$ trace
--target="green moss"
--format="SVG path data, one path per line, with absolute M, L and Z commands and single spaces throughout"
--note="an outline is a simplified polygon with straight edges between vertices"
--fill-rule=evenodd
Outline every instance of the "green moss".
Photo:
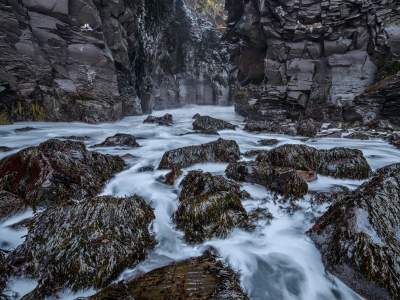
M 38 103 L 32 103 L 31 107 L 33 118 L 36 121 L 41 121 L 45 120 L 45 111 L 43 106 Z
M 7 125 L 11 123 L 9 119 L 8 113 L 6 112 L 0 112 L 0 125 Z

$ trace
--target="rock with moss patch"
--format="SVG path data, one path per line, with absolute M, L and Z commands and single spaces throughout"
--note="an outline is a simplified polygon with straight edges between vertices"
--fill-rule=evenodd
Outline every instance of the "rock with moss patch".
M 341 196 L 316 223 L 310 230 L 309 234 L 321 252 L 324 263 L 329 271 L 334 274 L 367 299 L 400 299 L 400 164 L 394 164 L 378 170 L 375 176 L 356 190 Z
M 193 128 L 195 130 L 204 133 L 216 133 L 220 130 L 229 129 L 235 130 L 236 126 L 226 121 L 206 116 L 195 115 L 194 117 Z
M 90 300 L 149 300 L 185 299 L 208 300 L 248 300 L 248 298 L 241 288 L 238 276 L 228 267 L 221 262 L 217 256 L 208 251 L 201 256 L 196 258 L 192 258 L 157 269 L 142 275 L 126 282 L 120 282 L 109 286 L 93 296 L 88 298 Z
M 164 126 L 172 126 L 173 124 L 173 117 L 172 115 L 167 113 L 167 114 L 164 115 L 160 117 L 151 116 L 151 115 L 146 118 L 143 123 L 156 124 Z
M 75 291 L 91 287 L 98 288 L 104 287 L 117 277 L 125 268 L 134 266 L 145 258 L 147 253 L 155 244 L 155 238 L 149 231 L 149 226 L 154 218 L 153 210 L 143 199 L 137 196 L 127 198 L 97 197 L 78 203 L 69 203 L 61 206 L 49 208 L 35 217 L 24 243 L 16 248 L 7 259 L 13 268 L 13 274 L 29 276 L 38 279 L 39 285 L 28 297 L 28 299 L 41 299 L 60 289 L 68 287 Z
M 92 147 L 128 147 L 132 148 L 135 147 L 139 147 L 139 145 L 136 140 L 136 139 L 133 135 L 127 134 L 116 134 L 115 136 L 109 137 L 103 142 Z
M 287 123 L 271 121 L 257 121 L 249 120 L 245 125 L 244 130 L 251 132 L 264 132 L 282 134 L 292 135 L 296 135 L 297 133 L 296 125 L 293 123 Z
M 24 199 L 27 204 L 33 206 L 65 201 L 71 199 L 81 199 L 94 196 L 100 192 L 103 186 L 114 174 L 123 170 L 124 166 L 124 162 L 120 157 L 87 151 L 83 143 L 72 141 L 63 141 L 51 139 L 35 147 L 31 147 L 23 150 L 0 161 L 0 190 L 4 190 L 12 193 Z
M 288 197 L 303 197 L 308 191 L 308 186 L 306 181 L 297 174 L 296 170 L 286 167 L 276 167 L 264 162 L 255 162 L 252 161 L 248 162 L 240 162 L 230 163 L 225 171 L 227 176 L 235 180 L 256 183 L 262 185 L 273 191 Z
M 371 169 L 367 161 L 363 155 L 362 151 L 356 149 L 340 148 L 335 148 L 328 150 L 320 150 L 304 145 L 284 145 L 258 155 L 257 160 L 258 161 L 266 162 L 274 166 L 292 168 L 296 170 L 315 171 L 322 175 L 331 176 L 341 178 L 363 179 L 368 178 L 371 174 Z
M 190 146 L 168 151 L 164 154 L 159 165 L 159 169 L 185 168 L 197 163 L 212 162 L 230 162 L 237 161 L 240 157 L 240 150 L 238 144 L 232 140 L 219 139 L 216 141 L 205 144 Z
M 179 207 L 173 217 L 178 229 L 183 230 L 187 241 L 193 243 L 199 243 L 214 237 L 224 238 L 231 232 L 234 227 L 246 227 L 248 217 L 246 212 L 241 203 L 240 194 L 240 188 L 238 184 L 221 176 L 213 176 L 210 172 L 192 171 L 182 180 L 182 189 L 179 199 Z

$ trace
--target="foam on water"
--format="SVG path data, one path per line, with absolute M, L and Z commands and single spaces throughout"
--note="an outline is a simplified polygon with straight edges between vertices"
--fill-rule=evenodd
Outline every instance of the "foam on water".
M 306 300 L 335 299 L 361 299 L 354 292 L 333 276 L 325 272 L 319 252 L 305 233 L 312 225 L 312 221 L 326 209 L 326 205 L 311 207 L 307 198 L 299 202 L 301 209 L 293 211 L 260 185 L 242 184 L 242 188 L 248 191 L 255 200 L 243 201 L 246 210 L 262 207 L 268 208 L 274 217 L 270 224 L 261 220 L 258 227 L 253 233 L 235 229 L 227 239 L 215 239 L 196 246 L 185 244 L 182 232 L 176 230 L 171 218 L 178 205 L 179 183 L 189 170 L 200 169 L 222 175 L 227 164 L 199 164 L 186 169 L 174 186 L 164 185 L 159 178 L 168 172 L 159 170 L 144 172 L 139 172 L 141 167 L 152 166 L 156 168 L 164 152 L 175 148 L 214 141 L 218 136 L 191 133 L 192 116 L 196 113 L 220 118 L 238 125 L 243 125 L 243 118 L 237 115 L 232 107 L 198 106 L 190 106 L 179 109 L 158 112 L 154 115 L 161 115 L 167 112 L 173 114 L 175 123 L 173 127 L 164 127 L 151 124 L 142 124 L 145 116 L 129 117 L 118 122 L 93 125 L 78 123 L 21 123 L 0 127 L 0 145 L 14 148 L 14 152 L 28 146 L 35 145 L 50 138 L 64 136 L 88 136 L 92 139 L 85 141 L 87 147 L 103 141 L 106 137 L 119 133 L 128 133 L 136 136 L 141 147 L 132 149 L 98 148 L 99 152 L 121 155 L 129 153 L 134 156 L 128 169 L 119 174 L 107 184 L 102 194 L 120 196 L 127 196 L 136 193 L 144 197 L 154 209 L 156 218 L 151 227 L 156 235 L 158 244 L 145 261 L 134 268 L 125 270 L 118 279 L 128 278 L 178 260 L 200 255 L 207 247 L 212 246 L 218 249 L 222 258 L 240 273 L 242 286 L 254 300 L 269 299 L 302 299 Z M 271 149 L 271 147 L 257 145 L 258 139 L 275 138 L 280 141 L 279 145 L 291 143 L 303 143 L 321 149 L 327 149 L 335 147 L 347 147 L 361 149 L 374 169 L 399 161 L 400 151 L 381 140 L 362 141 L 346 139 L 329 138 L 304 140 L 304 138 L 270 134 L 254 134 L 238 129 L 219 132 L 222 138 L 236 140 L 242 152 L 258 149 Z M 318 180 L 310 184 L 310 189 L 314 191 L 328 190 L 338 185 L 345 185 L 352 189 L 356 188 L 363 181 L 334 179 L 329 177 L 319 176 Z M 11 231 L 1 222 L 0 227 L 1 242 L 8 243 L 12 249 L 22 242 L 21 232 Z M 78 296 L 66 290 L 59 295 L 61 299 L 72 299 Z M 29 132 L 13 132 L 16 128 L 31 126 L 39 129 Z M 23 290 L 14 278 L 7 288 L 15 290 Z M 89 295 L 96 291 L 88 290 L 78 295 Z M 7 154 L 0 153 L 0 159 Z

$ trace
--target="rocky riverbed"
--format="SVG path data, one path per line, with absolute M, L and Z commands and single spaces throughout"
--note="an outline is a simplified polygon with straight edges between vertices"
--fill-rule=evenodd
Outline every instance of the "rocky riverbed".
M 201 282 L 203 288 L 197 290 L 202 299 L 363 299 L 378 295 L 384 299 L 396 298 L 399 294 L 395 263 L 399 261 L 399 218 L 395 213 L 375 228 L 385 216 L 385 209 L 376 205 L 380 196 L 394 193 L 390 211 L 398 211 L 399 167 L 380 168 L 400 162 L 400 150 L 389 143 L 392 139 L 381 139 L 387 135 L 371 130 L 367 131 L 368 139 L 355 135 L 351 139 L 340 137 L 353 134 L 353 130 L 331 128 L 325 123 L 316 137 L 275 134 L 263 131 L 245 131 L 245 119 L 234 112 L 234 107 L 187 106 L 179 109 L 154 112 L 155 117 L 171 114 L 174 120 L 166 126 L 145 122 L 146 116 L 127 117 L 115 123 L 90 124 L 76 123 L 18 123 L 0 127 L 0 157 L 1 185 L 0 208 L 7 207 L 0 215 L 0 290 L 0 298 L 24 299 L 93 297 L 99 299 L 165 299 L 160 286 L 174 294 L 191 298 L 196 282 Z M 382 265 L 384 279 L 376 281 L 376 265 L 372 262 L 362 264 L 360 252 L 353 252 L 349 244 L 361 249 L 369 249 Z M 207 124 L 198 129 L 198 114 L 230 122 L 228 127 L 214 120 L 216 131 Z M 75 169 L 69 170 L 63 167 L 65 152 Z M 19 169 L 9 169 L 13 159 L 18 159 Z M 349 280 L 347 274 L 357 274 L 362 281 Z M 379 287 L 373 295 L 368 279 Z M 83 175 L 97 163 L 103 167 Z M 61 192 L 63 199 L 54 200 L 54 196 Z M 336 224 L 345 224 L 350 229 L 344 230 Z M 354 272 L 343 272 L 343 264 Z M 17 130 L 29 127 L 33 130 Z

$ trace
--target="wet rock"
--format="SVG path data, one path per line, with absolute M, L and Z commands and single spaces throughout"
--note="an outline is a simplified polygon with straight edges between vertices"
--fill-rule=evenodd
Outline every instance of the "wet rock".
M 295 124 L 287 124 L 279 122 L 269 121 L 247 121 L 245 125 L 244 130 L 251 132 L 264 132 L 282 134 L 292 135 L 296 135 L 297 134 L 297 130 Z
M 247 296 L 241 289 L 238 277 L 230 268 L 226 266 L 214 255 L 208 251 L 200 257 L 189 259 L 179 262 L 157 269 L 126 282 L 121 282 L 111 285 L 88 299 L 93 300 L 98 300 L 113 299 L 120 300 L 125 299 L 129 300 L 133 299 L 140 300 L 150 299 L 155 300 L 178 299 L 215 300 L 223 299 L 230 300 L 248 300 Z
M 33 206 L 54 203 L 59 203 L 71 199 L 79 200 L 85 198 L 94 196 L 99 193 L 106 182 L 111 179 L 114 174 L 123 170 L 124 166 L 124 162 L 120 157 L 91 152 L 87 151 L 83 143 L 72 141 L 63 141 L 51 139 L 35 147 L 31 147 L 23 150 L 0 161 L 0 190 L 4 190 L 14 194 L 25 200 L 26 204 Z
M 392 134 L 389 138 L 389 142 L 393 145 L 398 148 L 400 148 L 400 135 L 399 133 L 396 133 Z
M 21 127 L 23 128 L 19 128 L 15 129 L 15 132 L 27 132 L 37 130 L 37 128 L 31 127 Z
M 347 187 L 343 186 L 334 186 L 330 191 L 318 192 L 313 193 L 310 200 L 312 204 L 319 205 L 328 203 L 330 204 L 343 198 L 342 197 L 348 194 L 350 190 Z
M 216 133 L 220 130 L 229 129 L 235 130 L 236 126 L 223 120 L 218 119 L 207 116 L 194 115 L 195 119 L 193 123 L 193 130 L 195 130 L 204 133 Z
M 8 152 L 12 150 L 13 149 L 5 146 L 0 146 L 0 152 Z
M 61 206 L 49 208 L 35 217 L 24 243 L 16 248 L 8 258 L 14 274 L 29 276 L 38 279 L 39 285 L 33 292 L 28 295 L 26 299 L 41 299 L 60 289 L 68 287 L 75 291 L 91 287 L 98 288 L 104 287 L 114 279 L 127 267 L 132 267 L 144 259 L 149 249 L 153 248 L 156 242 L 149 230 L 149 226 L 154 218 L 153 210 L 143 199 L 137 196 L 127 198 L 97 197 L 78 203 L 69 203 Z
M 3 299 L 3 295 L 2 292 L 6 286 L 8 269 L 7 266 L 6 260 L 6 256 L 4 252 L 0 249 L 0 299 L 2 299 L 6 300 L 8 298 L 4 297 Z
M 168 185 L 174 185 L 177 178 L 178 178 L 183 174 L 182 170 L 177 168 L 173 168 L 170 172 L 165 175 L 164 183 Z
M 266 150 L 250 150 L 243 153 L 243 156 L 250 158 L 257 156 L 262 153 L 264 153 L 268 151 Z
M 371 173 L 371 169 L 367 161 L 360 150 L 343 148 L 335 148 L 328 150 L 320 150 L 304 145 L 284 145 L 273 149 L 268 152 L 261 153 L 257 158 L 257 161 L 266 162 L 274 166 L 292 168 L 296 170 L 315 171 L 322 175 L 331 176 L 341 178 L 364 179 L 369 177 Z
M 314 171 L 310 171 L 296 170 L 297 175 L 303 179 L 304 181 L 308 182 L 312 182 L 317 180 L 318 178 L 317 173 Z
M 375 176 L 369 181 L 365 183 L 353 192 L 348 192 L 332 205 L 324 215 L 317 220 L 314 226 L 310 229 L 309 234 L 321 252 L 324 263 L 328 270 L 337 276 L 361 295 L 368 299 L 398 299 L 400 295 L 400 182 L 400 164 L 394 164 L 378 170 Z
M 133 135 L 127 134 L 116 134 L 115 136 L 109 137 L 103 142 L 99 144 L 94 145 L 93 147 L 139 147 L 139 145 L 136 140 L 136 139 Z
M 297 124 L 297 135 L 308 137 L 315 137 L 321 129 L 322 123 L 314 121 L 313 119 L 308 119 L 304 120 L 300 120 Z
M 0 191 L 0 220 L 11 216 L 15 214 L 23 211 L 26 207 L 25 201 L 19 197 L 13 194 L 6 191 Z
M 210 162 L 230 162 L 237 161 L 240 157 L 240 152 L 238 144 L 232 140 L 219 139 L 216 141 L 205 144 L 190 146 L 168 151 L 164 154 L 159 165 L 159 169 L 184 168 L 197 163 Z
M 361 132 L 354 132 L 350 134 L 343 137 L 350 139 L 366 140 L 370 140 L 368 139 L 370 138 L 368 134 Z
M 259 184 L 264 186 L 273 191 L 288 197 L 293 197 L 295 198 L 304 196 L 308 191 L 308 186 L 306 181 L 298 175 L 298 173 L 294 169 L 286 167 L 276 167 L 267 163 L 250 161 L 251 162 L 237 162 L 229 164 L 225 172 L 228 177 L 237 181 L 241 181 Z
M 262 146 L 273 146 L 279 143 L 279 140 L 275 139 L 262 139 L 258 141 L 258 144 Z
M 176 224 L 178 229 L 183 230 L 187 241 L 191 243 L 200 243 L 207 239 L 215 237 L 224 238 L 236 227 L 245 227 L 247 224 L 247 214 L 241 203 L 240 196 L 240 188 L 238 184 L 221 176 L 214 176 L 210 173 L 204 173 L 200 171 L 191 171 L 184 179 L 181 184 L 182 188 L 179 198 L 179 206 L 173 218 Z
M 158 117 L 151 116 L 151 115 L 146 118 L 143 123 L 158 124 L 158 125 L 167 126 L 172 126 L 173 124 L 173 116 L 170 114 L 165 114 L 164 116 Z
M 271 212 L 268 209 L 259 207 L 253 210 L 248 213 L 249 222 L 253 224 L 254 224 L 259 221 L 262 220 L 266 221 L 269 224 L 273 218 L 273 216 Z

